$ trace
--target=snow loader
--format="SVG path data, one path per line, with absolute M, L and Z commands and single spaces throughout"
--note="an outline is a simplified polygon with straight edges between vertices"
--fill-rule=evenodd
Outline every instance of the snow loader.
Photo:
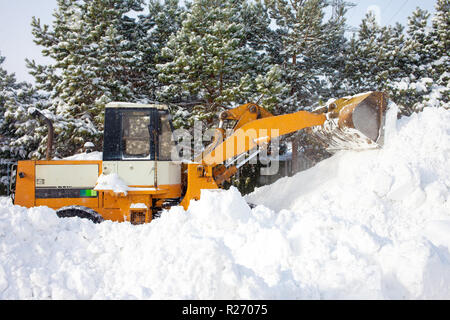
M 26 207 L 45 206 L 55 209 L 58 217 L 76 217 L 87 218 L 97 223 L 104 220 L 127 221 L 136 224 L 147 223 L 171 206 L 180 205 L 187 209 L 191 201 L 200 199 L 201 189 L 218 189 L 236 173 L 239 167 L 266 148 L 272 139 L 307 128 L 310 134 L 332 151 L 346 149 L 365 149 L 378 148 L 383 145 L 384 128 L 387 98 L 384 92 L 369 92 L 351 97 L 342 98 L 311 112 L 303 111 L 275 116 L 262 107 L 254 103 L 248 103 L 222 112 L 219 117 L 220 122 L 211 143 L 192 161 L 173 160 L 173 151 L 176 146 L 168 106 L 160 104 L 138 104 L 122 102 L 113 102 L 105 105 L 104 136 L 102 160 L 51 160 L 51 145 L 47 146 L 47 159 L 18 161 L 15 173 L 11 178 L 15 183 L 13 194 L 13 204 Z M 98 182 L 105 177 L 114 177 L 123 182 L 125 188 L 119 189 Z M 54 138 L 49 128 L 49 140 Z M 226 134 L 226 127 L 232 131 Z

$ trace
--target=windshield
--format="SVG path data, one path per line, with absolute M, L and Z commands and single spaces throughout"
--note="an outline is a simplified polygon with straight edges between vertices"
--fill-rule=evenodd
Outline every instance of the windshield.
M 124 158 L 145 158 L 150 157 L 150 136 L 149 134 L 150 116 L 147 112 L 140 112 L 135 111 L 123 113 L 122 120 L 122 154 Z
M 172 136 L 172 129 L 169 112 L 163 111 L 127 111 L 122 112 L 121 135 L 122 139 L 121 144 L 121 149 L 122 159 L 126 160 L 137 159 L 146 159 L 167 161 L 171 160 L 171 156 L 172 150 L 175 145 Z M 149 127 L 154 128 L 157 135 L 156 142 L 149 131 Z M 157 144 L 157 153 L 155 156 L 155 146 Z

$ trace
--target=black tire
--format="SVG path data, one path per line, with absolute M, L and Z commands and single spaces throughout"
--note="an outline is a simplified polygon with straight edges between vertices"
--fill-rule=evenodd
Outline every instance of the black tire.
M 61 218 L 76 217 L 82 218 L 84 219 L 88 219 L 95 223 L 100 223 L 104 221 L 104 218 L 98 213 L 94 210 L 90 208 L 81 206 L 69 206 L 58 209 L 56 212 L 57 216 Z

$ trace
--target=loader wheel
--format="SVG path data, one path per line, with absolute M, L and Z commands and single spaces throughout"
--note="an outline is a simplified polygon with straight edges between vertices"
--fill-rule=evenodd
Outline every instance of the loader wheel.
M 68 206 L 58 209 L 56 212 L 57 216 L 61 218 L 73 217 L 77 217 L 91 220 L 95 223 L 100 223 L 104 221 L 104 218 L 98 213 L 92 209 L 87 207 L 79 206 Z

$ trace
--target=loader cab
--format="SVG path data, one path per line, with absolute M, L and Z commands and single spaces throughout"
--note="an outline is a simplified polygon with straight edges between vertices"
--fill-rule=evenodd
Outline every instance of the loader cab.
M 171 160 L 171 154 L 172 150 L 175 146 L 172 140 L 172 133 L 173 129 L 168 109 L 166 105 L 122 103 L 120 102 L 114 102 L 106 105 L 105 114 L 103 156 L 103 161 L 138 161 L 142 160 L 165 161 Z
M 168 107 L 164 105 L 152 104 L 139 104 L 119 102 L 107 103 L 105 110 L 103 153 L 102 173 L 107 174 L 116 173 L 127 185 L 141 187 L 173 186 L 181 184 L 181 166 L 179 162 L 172 161 L 172 153 L 176 152 L 176 146 L 172 136 L 173 128 Z

